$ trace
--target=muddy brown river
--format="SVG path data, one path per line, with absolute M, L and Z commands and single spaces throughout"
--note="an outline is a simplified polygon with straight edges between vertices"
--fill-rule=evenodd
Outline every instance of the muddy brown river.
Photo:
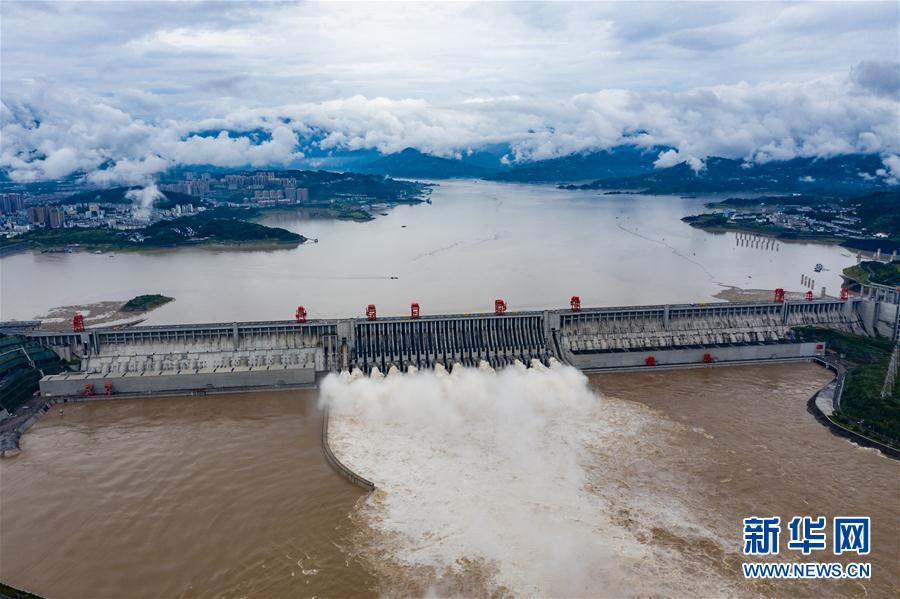
M 450 423 L 408 447 L 401 423 L 383 428 L 360 412 L 334 416 L 335 449 L 355 466 L 369 462 L 378 490 L 369 497 L 337 475 L 323 459 L 320 444 L 321 419 L 315 392 L 273 392 L 190 398 L 165 398 L 71 404 L 52 411 L 24 436 L 20 455 L 0 460 L 0 581 L 49 597 L 267 597 L 477 594 L 543 595 L 648 596 L 684 595 L 897 597 L 900 583 L 900 464 L 834 436 L 806 412 L 806 399 L 830 377 L 816 365 L 800 364 L 597 376 L 589 382 L 602 395 L 594 405 L 579 398 L 557 402 L 554 396 L 585 382 L 570 372 L 539 375 L 491 374 L 441 378 L 434 387 L 461 405 L 455 412 L 436 412 L 427 376 L 391 382 L 390 393 L 414 398 L 400 407 L 419 431 L 430 422 Z M 868 515 L 872 517 L 872 580 L 861 582 L 838 581 L 746 583 L 740 574 L 741 519 L 748 515 Z M 485 414 L 479 392 L 490 402 L 487 433 L 454 424 L 458 415 Z M 544 430 L 583 441 L 586 452 L 573 462 L 565 444 L 542 441 Z M 514 407 L 520 389 L 532 418 L 519 422 L 504 406 Z M 525 478 L 514 457 L 533 451 L 543 457 L 530 460 Z M 451 444 L 460 430 L 471 436 L 473 450 Z M 593 421 L 584 427 L 568 410 L 591 410 Z M 513 390 L 513 398 L 496 397 L 495 389 Z M 364 392 L 384 393 L 377 381 Z M 481 445 L 500 450 L 486 458 Z M 487 480 L 505 483 L 492 489 Z

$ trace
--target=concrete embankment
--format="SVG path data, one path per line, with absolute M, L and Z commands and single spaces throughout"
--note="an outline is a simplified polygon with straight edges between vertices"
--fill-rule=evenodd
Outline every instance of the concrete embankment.
M 323 410 L 322 445 L 326 458 L 329 462 L 341 475 L 345 477 L 353 483 L 369 492 L 374 491 L 375 487 L 374 483 L 356 473 L 351 469 L 341 462 L 333 452 L 328 438 L 330 413 L 329 407 L 326 405 Z
M 835 378 L 812 396 L 807 403 L 807 411 L 815 417 L 817 421 L 830 429 L 833 434 L 846 438 L 861 446 L 876 449 L 886 456 L 896 459 L 900 459 L 900 451 L 889 446 L 855 432 L 832 420 L 831 415 L 840 408 L 840 401 L 846 373 L 846 369 L 841 365 L 826 359 L 816 358 L 814 362 L 835 373 Z

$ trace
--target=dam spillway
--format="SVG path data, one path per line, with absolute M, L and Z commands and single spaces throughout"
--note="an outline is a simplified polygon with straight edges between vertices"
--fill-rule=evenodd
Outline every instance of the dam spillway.
M 898 303 L 856 297 L 847 299 L 819 298 L 803 301 L 682 304 L 491 313 L 297 321 L 274 321 L 92 328 L 79 332 L 45 331 L 35 328 L 18 331 L 68 358 L 80 360 L 81 370 L 43 377 L 40 390 L 47 396 L 63 396 L 181 392 L 202 393 L 224 390 L 315 385 L 323 374 L 358 368 L 362 371 L 416 368 L 451 367 L 456 364 L 472 366 L 484 361 L 497 368 L 518 361 L 528 364 L 534 359 L 546 364 L 552 357 L 587 372 L 654 367 L 684 367 L 736 363 L 809 359 L 824 352 L 824 343 L 799 341 L 791 329 L 798 326 L 816 326 L 872 335 L 897 331 Z
M 547 363 L 550 356 L 544 328 L 544 313 L 511 313 L 502 315 L 486 314 L 386 319 L 382 321 L 356 321 L 355 326 L 355 354 L 351 365 L 367 372 L 374 366 L 384 371 L 392 365 L 403 369 L 411 365 L 421 369 L 441 364 L 448 368 L 457 363 L 467 366 L 475 366 L 484 361 L 496 367 L 509 364 L 517 360 L 528 363 L 534 358 Z

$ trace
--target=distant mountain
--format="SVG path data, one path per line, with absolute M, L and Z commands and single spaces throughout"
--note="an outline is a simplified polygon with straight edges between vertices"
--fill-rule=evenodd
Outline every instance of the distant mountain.
M 486 177 L 493 180 L 502 181 L 535 183 L 579 181 L 632 176 L 652 172 L 659 154 L 669 148 L 657 146 L 646 148 L 629 145 L 623 145 L 606 150 L 520 164 L 514 166 L 505 172 L 499 172 Z
M 394 177 L 435 179 L 454 178 L 484 178 L 502 167 L 498 158 L 493 159 L 497 166 L 491 166 L 492 160 L 484 154 L 479 152 L 465 155 L 460 159 L 450 159 L 426 154 L 412 148 L 407 148 L 398 153 L 385 155 L 369 163 L 353 167 L 353 171 L 363 173 L 380 174 Z
M 880 156 L 855 154 L 826 158 L 801 158 L 757 164 L 717 157 L 708 158 L 703 169 L 697 173 L 686 163 L 633 176 L 601 178 L 587 185 L 566 187 L 588 189 L 629 189 L 661 194 L 676 193 L 703 193 L 728 191 L 825 193 L 865 191 L 883 187 L 882 183 L 869 176 L 884 168 Z
M 499 181 L 520 182 L 558 182 L 581 181 L 603 178 L 628 176 L 646 173 L 654 169 L 653 164 L 665 147 L 640 148 L 632 145 L 624 145 L 606 150 L 518 164 L 506 164 L 500 158 L 509 152 L 508 146 L 496 151 L 472 151 L 464 154 L 458 159 L 437 157 L 409 148 L 398 153 L 382 156 L 366 164 L 351 166 L 352 171 L 367 173 L 375 173 L 408 178 L 482 178 Z

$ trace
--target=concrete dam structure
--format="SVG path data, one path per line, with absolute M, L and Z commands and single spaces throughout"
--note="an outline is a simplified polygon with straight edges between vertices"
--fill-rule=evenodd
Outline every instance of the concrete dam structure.
M 323 374 L 358 368 L 362 371 L 435 367 L 474 366 L 483 361 L 495 367 L 536 360 L 546 364 L 553 358 L 588 372 L 628 369 L 712 366 L 719 364 L 810 359 L 825 352 L 823 343 L 800 342 L 790 329 L 803 325 L 833 328 L 858 333 L 874 334 L 898 331 L 897 314 L 900 302 L 872 307 L 870 299 L 857 297 L 845 299 L 820 298 L 803 301 L 735 302 L 582 309 L 574 300 L 570 310 L 508 312 L 500 299 L 494 313 L 421 316 L 415 304 L 409 317 L 375 318 L 374 305 L 366 318 L 305 321 L 305 311 L 294 321 L 277 321 L 91 329 L 69 332 L 24 328 L 18 332 L 50 348 L 66 359 L 80 359 L 81 370 L 43 377 L 40 390 L 47 396 L 177 393 L 203 393 L 228 390 L 315 385 Z

